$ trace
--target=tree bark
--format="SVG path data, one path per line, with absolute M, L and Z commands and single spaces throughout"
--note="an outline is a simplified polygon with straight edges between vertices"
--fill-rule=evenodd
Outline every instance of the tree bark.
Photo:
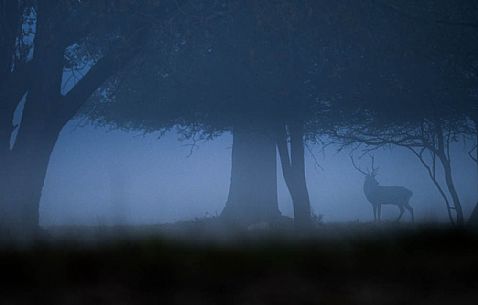
M 15 153 L 11 155 L 8 182 L 4 185 L 7 187 L 3 191 L 4 195 L 2 199 L 2 227 L 17 238 L 22 237 L 28 238 L 35 235 L 39 227 L 39 204 L 51 153 L 54 147 L 61 128 L 54 130 L 50 130 L 46 133 L 30 133 L 22 135 L 23 143 L 15 147 Z
M 449 143 L 445 144 L 444 133 L 441 125 L 438 121 L 435 124 L 435 131 L 437 136 L 438 150 L 438 157 L 443 166 L 445 177 L 445 181 L 450 195 L 451 195 L 456 214 L 456 224 L 460 226 L 464 225 L 464 217 L 462 208 L 460 200 L 453 180 L 451 162 L 449 154 L 445 151 L 449 150 Z
M 474 123 L 475 131 L 475 138 L 477 147 L 476 147 L 475 151 L 475 155 L 474 157 L 470 156 L 475 160 L 477 171 L 478 169 L 478 118 L 474 117 L 472 119 Z M 478 203 L 477 203 L 474 208 L 468 220 L 467 224 L 476 227 L 478 227 Z
M 476 204 L 471 214 L 467 224 L 470 226 L 474 227 L 478 227 L 478 204 Z
M 39 22 L 35 39 L 35 57 L 32 62 L 32 72 L 36 77 L 29 87 L 29 91 L 22 114 L 22 120 L 12 149 L 9 154 L 4 186 L 2 201 L 3 218 L 2 223 L 3 229 L 14 233 L 16 238 L 33 236 L 39 228 L 39 203 L 50 156 L 58 136 L 63 126 L 63 122 L 58 114 L 58 109 L 61 104 L 61 96 L 60 92 L 64 62 L 64 53 L 65 45 L 53 43 L 49 40 L 51 35 L 49 25 Z
M 14 62 L 14 56 L 16 48 L 16 39 L 20 32 L 22 20 L 23 7 L 19 1 L 0 1 L 0 26 L 1 30 L 0 41 L 0 185 L 5 179 L 7 160 L 9 153 L 11 132 L 13 128 L 12 124 L 13 114 L 18 103 L 25 90 L 21 84 L 19 76 L 25 74 L 19 72 L 18 65 L 14 66 L 14 71 L 12 71 L 12 66 Z M 23 90 L 19 96 L 19 90 Z
M 259 123 L 255 122 L 250 124 L 235 124 L 233 131 L 232 163 L 231 174 L 231 179 L 228 198 L 226 205 L 222 212 L 221 216 L 232 222 L 242 224 L 249 224 L 261 222 L 270 222 L 280 216 L 280 212 L 278 207 L 277 188 L 276 147 L 274 138 L 270 128 Z
M 292 199 L 294 212 L 294 222 L 297 229 L 305 229 L 309 227 L 311 223 L 311 216 L 310 201 L 306 183 L 305 172 L 304 143 L 304 136 L 303 125 L 299 122 L 295 122 L 290 124 L 289 123 L 290 143 L 290 158 L 289 155 L 289 150 L 287 144 L 287 131 L 284 125 L 280 127 L 277 142 L 277 146 L 280 157 L 284 179 L 288 188 Z
M 445 176 L 445 180 L 455 208 L 456 214 L 456 224 L 460 226 L 464 224 L 464 216 L 460 200 L 456 189 L 453 181 L 452 174 L 451 165 L 449 160 L 443 160 L 442 163 L 444 168 Z
M 2 17 L 0 20 L 0 27 L 2 31 L 0 37 L 0 82 L 4 82 L 6 78 L 10 74 L 13 61 L 13 57 L 15 49 L 17 35 L 19 34 L 21 23 L 22 8 L 20 5 L 19 1 L 9 0 L 11 1 L 0 1 L 0 13 Z
M 294 204 L 294 213 L 296 224 L 300 227 L 308 227 L 310 224 L 311 216 L 310 201 L 306 181 L 305 171 L 304 142 L 304 131 L 302 123 L 290 123 L 291 147 L 291 164 L 295 174 L 296 186 L 297 190 L 296 201 Z
M 63 6 L 53 1 L 47 1 L 38 3 L 37 10 L 38 17 L 37 28 L 34 40 L 35 51 L 29 70 L 34 77 L 28 85 L 28 93 L 23 111 L 22 118 L 14 144 L 9 153 L 5 181 L 2 192 L 2 226 L 18 238 L 24 237 L 28 238 L 36 234 L 39 228 L 39 204 L 44 181 L 51 153 L 65 121 L 59 114 L 58 110 L 62 104 L 61 88 L 64 65 L 64 52 L 67 45 L 57 37 L 58 32 L 62 30 L 64 16 L 61 15 Z

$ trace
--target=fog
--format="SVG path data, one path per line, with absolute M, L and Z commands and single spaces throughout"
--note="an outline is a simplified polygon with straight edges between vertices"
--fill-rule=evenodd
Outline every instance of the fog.
M 240 305 L 279 304 L 476 304 L 478 291 L 478 1 L 410 0 L 147 0 L 0 0 L 0 271 L 0 304 L 231 304 Z
M 219 215 L 224 207 L 227 197 L 230 179 L 232 135 L 225 134 L 213 140 L 201 142 L 192 148 L 190 140 L 182 140 L 174 130 L 163 135 L 126 132 L 91 126 L 86 122 L 77 120 L 69 123 L 62 132 L 51 158 L 40 203 L 40 221 L 43 226 L 58 225 L 158 224 Z M 362 191 L 364 176 L 354 169 L 349 156 L 350 150 L 337 151 L 338 147 L 331 145 L 324 148 L 319 145 L 308 144 L 310 151 L 306 150 L 306 175 L 312 210 L 317 215 L 322 215 L 323 222 L 365 222 L 373 220 L 372 208 Z M 414 208 L 417 222 L 447 222 L 447 214 L 445 204 L 419 160 L 408 151 L 398 148 L 378 150 L 372 153 L 379 168 L 378 181 L 383 185 L 398 185 L 408 187 L 414 194 L 410 202 Z M 453 146 L 452 155 L 454 176 L 466 216 L 470 214 L 478 196 L 475 185 L 478 178 L 475 168 L 466 153 L 468 143 L 460 141 Z M 278 183 L 279 207 L 283 215 L 293 217 L 292 203 L 278 163 Z M 356 151 L 353 155 L 362 169 L 370 168 L 370 160 L 367 154 L 360 159 L 361 151 Z M 396 206 L 384 206 L 383 219 L 392 220 L 399 214 Z M 406 213 L 403 219 L 409 221 Z

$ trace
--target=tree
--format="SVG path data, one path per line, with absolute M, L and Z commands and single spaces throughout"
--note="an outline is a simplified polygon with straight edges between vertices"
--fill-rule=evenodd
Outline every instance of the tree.
M 476 43 L 478 32 L 478 21 L 476 17 L 478 12 L 478 4 L 473 1 L 461 1 L 457 3 L 446 1 L 409 1 L 405 3 L 394 0 L 376 2 L 382 7 L 397 14 L 415 24 L 421 31 L 425 29 L 433 36 L 439 35 L 440 40 L 436 40 L 431 44 L 435 51 L 430 53 L 436 58 L 439 54 L 440 63 L 448 72 L 459 79 L 460 87 L 468 93 L 466 97 L 461 96 L 459 100 L 449 101 L 455 104 L 455 108 L 461 108 L 462 113 L 470 121 L 467 125 L 467 134 L 472 136 L 474 141 L 478 144 L 478 121 L 476 92 L 478 76 L 477 61 L 478 50 Z M 470 157 L 475 161 L 478 156 L 478 151 L 475 146 L 469 152 Z M 473 215 L 478 215 L 478 210 L 476 206 Z M 470 222 L 477 221 L 472 215 Z
M 218 1 L 213 4 L 203 2 L 182 12 L 183 16 L 174 20 L 170 27 L 156 37 L 157 44 L 152 46 L 144 60 L 146 64 L 137 66 L 126 74 L 103 103 L 91 108 L 87 115 L 97 123 L 110 125 L 117 128 L 136 129 L 148 132 L 180 126 L 180 131 L 192 139 L 209 138 L 226 131 L 233 133 L 233 149 L 230 192 L 223 215 L 235 221 L 244 222 L 268 221 L 278 216 L 276 176 L 276 145 L 279 151 L 283 173 L 293 201 L 296 221 L 306 223 L 310 221 L 310 204 L 305 178 L 304 143 L 322 130 L 324 114 L 328 108 L 325 102 L 345 93 L 339 92 L 362 76 L 356 71 L 340 78 L 344 54 L 351 53 L 358 58 L 364 54 L 362 43 L 371 44 L 375 39 L 368 37 L 370 24 L 366 21 L 368 16 L 361 13 L 370 6 L 358 4 L 351 10 L 348 1 L 327 2 L 303 1 L 279 1 L 275 3 L 265 1 L 229 2 Z
M 386 61 L 366 60 L 356 59 L 356 70 L 366 67 L 375 73 L 366 74 L 352 92 L 360 92 L 361 103 L 352 94 L 335 110 L 343 116 L 330 131 L 333 136 L 343 140 L 345 144 L 364 143 L 375 149 L 387 145 L 393 145 L 405 148 L 414 154 L 423 165 L 446 204 L 450 220 L 460 225 L 464 223 L 464 215 L 452 175 L 452 162 L 449 151 L 451 143 L 458 141 L 460 135 L 466 134 L 469 129 L 468 116 L 469 118 L 470 93 L 466 85 L 468 81 L 462 65 L 466 60 L 464 54 L 475 48 L 472 44 L 456 44 L 457 39 L 441 26 L 439 32 L 436 22 L 426 22 L 403 36 L 397 31 L 391 32 L 376 46 L 376 50 L 367 50 L 364 59 L 371 55 Z M 397 15 L 389 23 L 397 22 L 397 28 L 404 23 L 403 11 L 395 6 L 392 11 Z M 438 177 L 437 164 L 441 165 L 446 186 L 441 185 Z M 407 14 L 406 23 L 416 25 Z M 382 52 L 384 46 L 393 51 Z
M 375 1 L 355 2 L 280 1 L 273 3 L 265 1 L 229 2 L 218 1 L 212 4 L 204 2 L 183 11 L 183 16 L 174 20 L 166 31 L 159 33 L 145 60 L 146 64 L 128 73 L 107 101 L 87 114 L 99 124 L 111 124 L 115 127 L 148 131 L 163 130 L 178 126 L 183 133 L 194 140 L 211 137 L 230 130 L 234 137 L 230 192 L 224 215 L 247 222 L 271 219 L 278 215 L 276 191 L 275 154 L 274 144 L 278 148 L 285 180 L 293 199 L 296 219 L 310 219 L 310 206 L 305 178 L 304 142 L 332 130 L 334 134 L 344 129 L 359 130 L 365 126 L 371 131 L 389 133 L 402 130 L 412 133 L 416 139 L 432 137 L 435 144 L 426 146 L 444 166 L 449 178 L 447 185 L 454 203 L 460 209 L 459 197 L 455 195 L 446 145 L 465 130 L 462 109 L 467 104 L 463 88 L 463 72 L 454 63 L 461 62 L 469 48 L 457 49 L 456 43 L 450 44 L 448 35 L 443 35 L 435 29 L 437 22 L 416 29 L 416 18 L 405 17 L 401 8 Z M 427 124 L 427 136 L 417 134 L 422 124 Z M 437 5 L 441 9 L 447 7 L 442 3 Z M 464 103 L 454 103 L 458 97 Z M 403 115 L 397 120 L 396 113 Z
M 183 11 L 184 15 L 173 23 L 171 29 L 156 38 L 160 43 L 151 49 L 148 64 L 128 73 L 110 102 L 94 108 L 88 115 L 101 124 L 111 124 L 119 128 L 136 129 L 150 131 L 166 129 L 176 125 L 187 137 L 208 138 L 225 131 L 231 131 L 233 135 L 231 181 L 227 203 L 222 215 L 233 222 L 248 223 L 273 220 L 280 215 L 277 199 L 276 148 L 278 140 L 287 142 L 287 134 L 281 132 L 283 125 L 298 117 L 297 105 L 298 97 L 291 94 L 292 82 L 300 83 L 306 75 L 304 71 L 290 73 L 293 66 L 291 58 L 298 53 L 289 53 L 290 39 L 282 39 L 281 34 L 289 35 L 287 22 L 297 21 L 289 17 L 291 12 L 297 12 L 296 5 L 304 11 L 305 6 L 286 1 L 273 4 L 265 2 L 218 1 L 210 7 L 206 2 Z M 294 187 L 293 192 L 306 192 L 305 175 L 288 176 L 287 181 L 298 180 L 304 187 Z M 299 151 L 295 144 L 293 154 L 293 167 L 305 170 L 305 166 L 300 167 Z M 306 199 L 303 219 L 308 217 L 308 193 L 301 197 Z M 131 103 L 142 106 L 131 112 Z M 302 14 L 295 17 L 298 21 Z M 165 63 L 165 56 L 170 59 Z M 300 197 L 293 195 L 294 200 Z
M 24 48 L 20 48 L 20 42 L 23 42 L 23 37 L 31 33 L 23 33 L 23 23 L 29 24 L 26 18 L 29 12 L 24 12 L 26 9 L 22 1 L 5 1 L 0 3 L 0 14 L 5 17 L 0 19 L 0 29 L 2 34 L 0 37 L 0 100 L 1 106 L 0 117 L 0 161 L 2 165 L 6 163 L 5 159 L 10 148 L 10 136 L 13 130 L 11 122 L 15 109 L 19 101 L 26 90 L 27 83 L 27 78 L 25 74 L 26 64 L 25 52 L 21 52 Z M 3 182 L 5 173 L 3 165 L 1 174 Z
M 27 94 L 22 115 L 22 120 L 12 147 L 1 161 L 3 172 L 1 187 L 2 228 L 17 234 L 31 235 L 37 231 L 39 220 L 39 201 L 50 156 L 59 134 L 66 123 L 74 117 L 85 102 L 102 84 L 113 76 L 136 55 L 147 41 L 148 35 L 156 19 L 164 19 L 176 9 L 178 4 L 167 3 L 159 5 L 152 1 L 151 5 L 143 6 L 132 1 L 114 3 L 91 1 L 54 1 L 47 0 L 35 2 L 29 7 L 35 17 L 36 28 L 33 44 L 34 50 L 33 57 L 22 77 L 29 80 L 22 82 L 13 81 L 17 84 L 27 83 L 20 95 Z M 72 70 L 85 65 L 89 68 L 68 92 L 62 92 L 62 81 L 65 71 Z M 17 96 L 5 102 L 14 101 L 13 105 L 5 115 L 11 123 L 12 111 L 17 107 L 19 100 Z M 2 143 L 10 142 L 10 133 L 6 132 L 3 136 Z M 5 96 L 10 95 L 12 90 L 4 87 Z M 15 18 L 20 18 L 26 14 L 20 11 Z M 15 68 L 13 74 L 23 72 L 19 68 Z M 18 48 L 10 49 L 14 55 Z M 21 25 L 21 21 L 16 22 Z

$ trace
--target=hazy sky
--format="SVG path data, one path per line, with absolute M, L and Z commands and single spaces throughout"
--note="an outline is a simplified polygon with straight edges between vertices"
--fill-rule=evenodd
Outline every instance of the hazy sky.
M 73 121 L 63 131 L 52 156 L 41 201 L 41 221 L 42 225 L 59 224 L 78 224 L 107 225 L 117 223 L 154 223 L 171 222 L 220 213 L 227 198 L 230 169 L 232 136 L 225 135 L 213 141 L 202 143 L 189 158 L 189 143 L 179 141 L 173 131 L 160 139 L 155 135 L 145 135 L 116 131 L 109 131 L 105 128 L 79 127 L 78 122 Z M 329 147 L 324 155 L 319 146 L 310 146 L 323 169 L 316 167 L 307 150 L 307 179 L 313 211 L 324 216 L 324 221 L 368 221 L 372 219 L 372 210 L 362 191 L 363 176 L 353 168 L 347 152 L 337 153 L 335 147 Z M 378 179 L 382 185 L 403 185 L 415 192 L 411 202 L 418 220 L 446 220 L 446 210 L 444 204 L 418 160 L 411 153 L 398 149 L 375 152 L 375 162 L 380 168 Z M 465 155 L 462 142 L 454 148 L 454 174 L 467 216 L 478 198 L 476 184 L 478 179 L 474 165 Z M 278 165 L 280 209 L 284 215 L 292 215 L 291 202 Z M 386 205 L 383 210 L 384 219 L 398 216 L 398 208 Z M 369 164 L 369 158 L 358 161 L 364 169 Z

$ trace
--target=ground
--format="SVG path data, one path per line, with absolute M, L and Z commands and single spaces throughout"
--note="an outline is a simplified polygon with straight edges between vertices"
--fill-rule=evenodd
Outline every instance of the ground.
M 472 231 L 439 226 L 421 226 L 353 223 L 343 224 L 321 224 L 306 234 L 296 234 L 286 222 L 274 226 L 263 224 L 247 228 L 230 227 L 226 228 L 213 218 L 162 226 L 124 227 L 69 227 L 45 228 L 47 238 L 28 244 L 4 243 L 0 252 L 1 283 L 0 288 L 0 304 L 235 304 L 239 305 L 280 304 L 478 304 L 478 234 Z

